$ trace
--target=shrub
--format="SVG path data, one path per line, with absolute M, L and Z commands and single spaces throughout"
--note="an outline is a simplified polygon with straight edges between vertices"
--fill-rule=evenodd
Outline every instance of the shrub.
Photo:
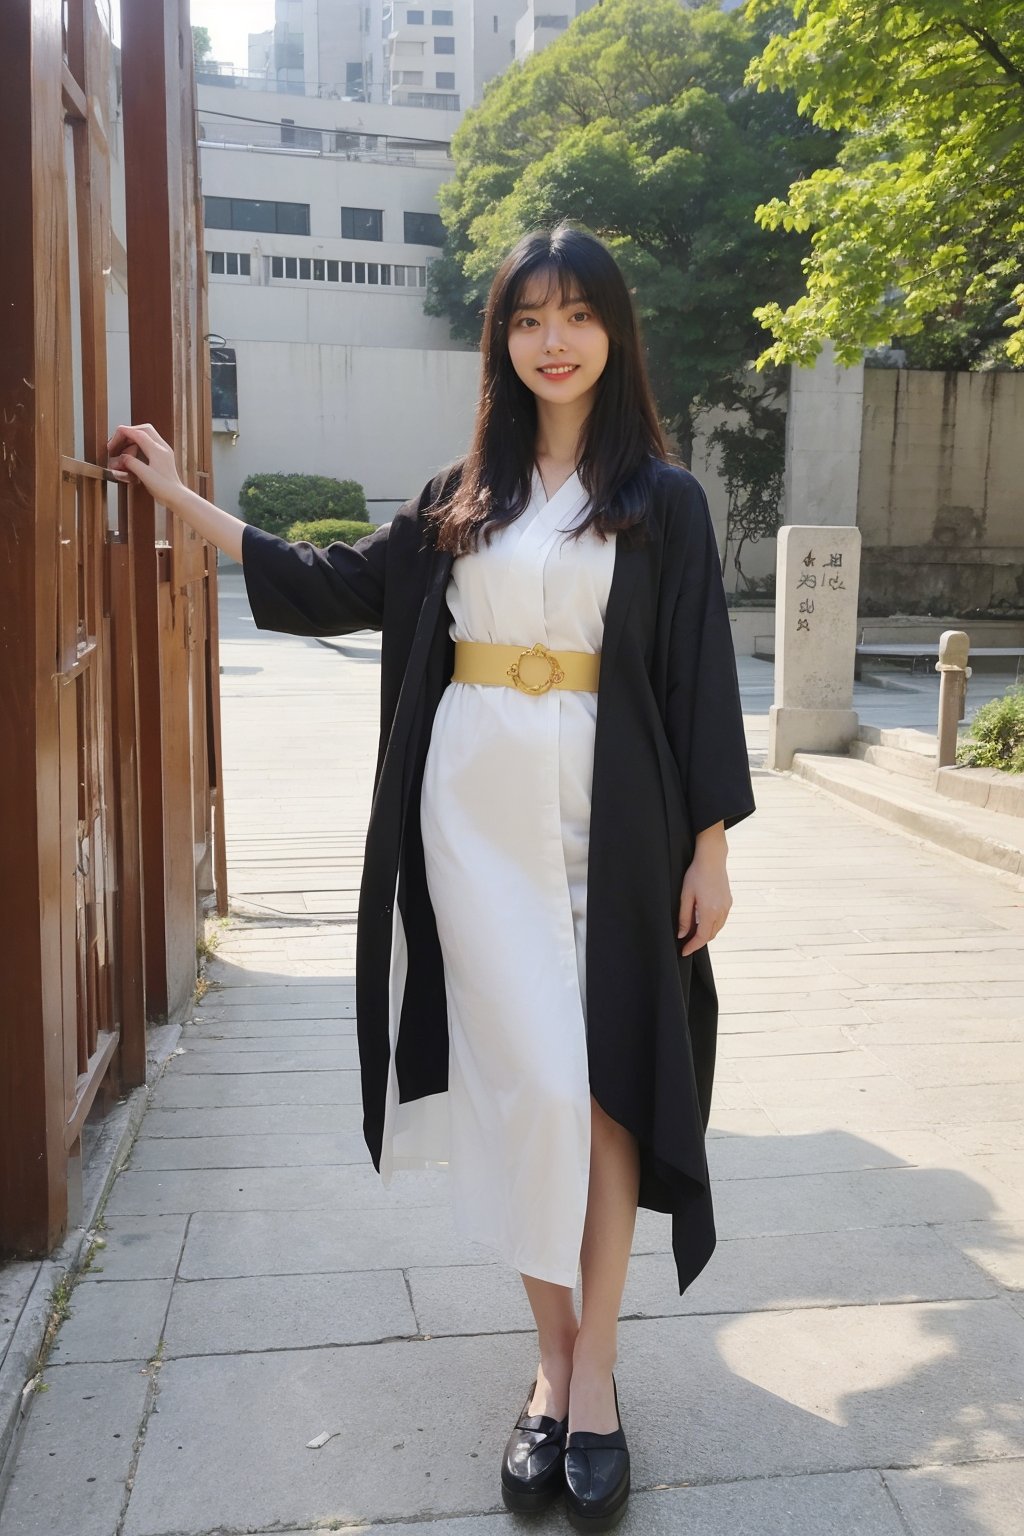
M 320 519 L 308 521 L 299 521 L 292 524 L 287 530 L 284 536 L 291 541 L 305 540 L 322 549 L 332 542 L 341 542 L 351 544 L 371 531 L 371 526 L 365 521 L 336 519 Z
M 287 474 L 260 473 L 249 475 L 243 482 L 239 495 L 240 510 L 247 521 L 269 532 L 282 535 L 298 518 L 307 521 L 331 518 L 369 523 L 364 490 L 360 483 L 353 480 L 338 480 L 330 477 L 297 473 Z
M 1001 697 L 990 700 L 978 709 L 970 726 L 970 734 L 958 749 L 957 761 L 969 766 L 991 767 L 1020 773 L 1024 772 L 1024 686 L 1017 685 L 1007 690 Z

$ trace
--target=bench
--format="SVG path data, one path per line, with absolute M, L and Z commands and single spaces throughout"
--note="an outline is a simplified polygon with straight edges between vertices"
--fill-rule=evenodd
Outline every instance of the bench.
M 916 674 L 918 662 L 935 664 L 939 653 L 938 640 L 933 645 L 926 642 L 866 642 L 862 640 L 855 648 L 855 679 L 860 679 L 862 658 L 900 661 L 909 659 L 912 675 Z M 977 659 L 1016 659 L 1015 677 L 1019 680 L 1024 659 L 1024 646 L 971 646 L 968 660 L 972 663 Z
M 868 642 L 863 639 L 855 646 L 855 679 L 860 680 L 863 658 L 910 662 L 912 676 L 917 672 L 917 662 L 934 664 L 938 657 L 938 640 L 933 645 L 926 642 Z M 969 662 L 979 659 L 1016 659 L 1015 679 L 1020 680 L 1024 669 L 1024 646 L 971 646 Z M 774 661 L 774 635 L 755 635 L 753 651 L 754 658 Z

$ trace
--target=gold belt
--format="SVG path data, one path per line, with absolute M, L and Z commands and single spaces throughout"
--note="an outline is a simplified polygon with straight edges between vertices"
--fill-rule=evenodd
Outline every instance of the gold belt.
M 553 687 L 594 692 L 598 690 L 600 652 L 552 651 L 539 642 L 530 647 L 456 640 L 453 682 L 477 683 L 512 686 L 524 693 L 535 695 L 543 694 Z

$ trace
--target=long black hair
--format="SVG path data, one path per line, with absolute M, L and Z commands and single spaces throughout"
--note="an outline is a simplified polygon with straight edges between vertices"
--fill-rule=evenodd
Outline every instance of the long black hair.
M 548 278 L 545 304 L 558 286 L 562 304 L 578 296 L 591 308 L 609 335 L 608 356 L 584 430 L 582 452 L 576 469 L 590 499 L 588 515 L 571 533 L 576 538 L 592 525 L 602 533 L 644 529 L 658 460 L 670 460 L 648 380 L 635 311 L 622 272 L 606 246 L 592 234 L 563 221 L 551 229 L 534 230 L 524 235 L 498 268 L 488 295 L 481 341 L 481 386 L 472 441 L 453 492 L 425 514 L 434 530 L 437 547 L 459 554 L 475 548 L 482 529 L 487 543 L 495 529 L 519 516 L 531 499 L 537 427 L 536 397 L 514 370 L 508 347 L 509 327 L 528 280 L 537 273 Z

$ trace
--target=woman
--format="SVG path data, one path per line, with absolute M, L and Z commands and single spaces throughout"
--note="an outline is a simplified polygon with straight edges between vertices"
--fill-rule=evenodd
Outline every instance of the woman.
M 501 1459 L 501 1493 L 512 1510 L 541 1509 L 562 1491 L 576 1529 L 607 1529 L 621 1518 L 629 1493 L 629 1458 L 615 1390 L 616 1331 L 638 1204 L 669 1213 L 680 1294 L 707 1262 L 716 1240 L 704 1148 L 714 1064 L 717 1004 L 707 949 L 731 908 L 725 831 L 754 810 L 722 571 L 705 496 L 689 472 L 669 463 L 647 380 L 630 292 L 602 242 L 566 224 L 524 236 L 494 277 L 483 322 L 481 392 L 470 451 L 354 546 L 293 544 L 242 523 L 180 485 L 171 450 L 151 427 L 119 427 L 107 447 L 118 479 L 134 473 L 160 501 L 241 562 L 257 625 L 306 636 L 382 630 L 381 734 L 358 911 L 357 1020 L 367 1147 L 385 1181 L 394 1168 L 449 1164 L 455 1216 L 462 1234 L 491 1246 L 520 1271 L 538 1329 L 538 1371 Z M 582 1313 L 573 1302 L 578 1267 L 582 1269 Z

